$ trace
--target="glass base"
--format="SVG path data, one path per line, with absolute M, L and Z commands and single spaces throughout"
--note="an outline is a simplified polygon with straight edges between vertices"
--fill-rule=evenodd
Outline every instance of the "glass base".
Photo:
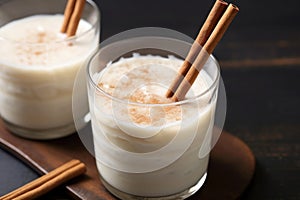
M 201 188 L 205 181 L 207 176 L 207 173 L 205 173 L 199 181 L 193 186 L 186 190 L 182 191 L 182 192 L 167 196 L 151 197 L 145 197 L 133 195 L 126 193 L 123 192 L 117 189 L 112 186 L 102 178 L 101 179 L 102 182 L 106 189 L 110 192 L 115 196 L 123 200 L 181 200 L 185 199 L 189 197 L 195 193 Z
M 18 126 L 9 122 L 4 119 L 2 119 L 7 129 L 11 131 L 14 134 L 21 137 L 29 139 L 43 140 L 47 140 L 60 138 L 71 135 L 71 134 L 75 133 L 76 130 L 74 124 L 72 123 L 65 126 L 57 127 L 49 129 L 31 129 Z

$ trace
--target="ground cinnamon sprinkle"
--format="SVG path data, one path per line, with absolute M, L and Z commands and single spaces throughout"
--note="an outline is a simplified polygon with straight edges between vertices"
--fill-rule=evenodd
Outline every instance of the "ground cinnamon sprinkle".
M 136 55 L 129 58 L 123 58 L 114 63 L 109 63 L 104 71 L 98 74 L 98 78 L 97 85 L 103 92 L 97 92 L 99 99 L 99 103 L 103 108 L 103 112 L 110 114 L 121 116 L 122 119 L 127 120 L 138 125 L 164 126 L 166 124 L 182 120 L 182 106 L 174 105 L 172 99 L 165 97 L 165 93 L 166 89 L 163 84 L 159 80 L 163 78 L 167 80 L 172 77 L 168 74 L 172 68 L 176 69 L 181 65 L 182 60 L 149 55 L 145 56 Z M 118 104 L 115 111 L 113 106 L 115 106 L 112 99 L 104 94 L 103 93 L 113 96 L 113 97 L 124 100 L 124 104 Z M 161 71 L 156 72 L 158 67 Z
M 129 101 L 132 102 L 148 104 L 162 104 L 162 106 L 153 107 L 145 106 L 139 105 L 141 106 L 132 106 L 134 107 L 129 109 L 129 113 L 131 118 L 135 123 L 144 125 L 155 124 L 161 120 L 162 119 L 166 120 L 167 121 L 176 121 L 181 120 L 181 107 L 179 106 L 163 106 L 163 104 L 171 103 L 171 100 L 164 97 L 165 96 L 160 96 L 156 94 L 146 94 L 142 91 L 139 90 L 135 93 L 129 99 Z
M 46 34 L 43 32 L 39 32 L 37 35 L 38 39 L 37 40 L 38 43 L 42 43 L 45 42 L 45 38 Z
M 129 109 L 130 117 L 132 121 L 138 124 L 142 124 L 144 125 L 151 124 L 151 118 L 149 114 L 150 114 L 149 112 L 145 113 L 146 112 L 141 113 L 139 109 L 134 108 L 130 108 L 132 109 Z
M 124 100 L 128 100 L 130 102 L 135 103 L 139 103 L 139 105 L 128 104 L 128 108 L 124 110 L 129 116 L 130 120 L 136 124 L 145 125 L 162 125 L 162 120 L 166 122 L 172 122 L 181 120 L 182 111 L 180 106 L 170 105 L 167 106 L 163 104 L 167 104 L 172 103 L 172 100 L 164 96 L 163 93 L 160 95 L 154 93 L 147 89 L 137 89 L 133 93 L 129 95 L 124 97 Z M 99 82 L 98 85 L 103 91 L 110 95 L 113 95 L 115 90 L 116 86 L 108 83 L 103 82 Z M 150 106 L 145 104 L 161 104 L 158 106 Z
M 34 54 L 37 55 L 37 56 L 42 54 L 44 52 L 40 51 L 35 51 Z

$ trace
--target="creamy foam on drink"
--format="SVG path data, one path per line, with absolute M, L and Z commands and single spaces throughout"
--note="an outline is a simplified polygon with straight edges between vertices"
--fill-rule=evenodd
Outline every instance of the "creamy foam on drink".
M 165 98 L 165 94 L 170 82 L 175 76 L 183 61 L 173 57 L 165 58 L 158 56 L 145 56 L 135 55 L 130 58 L 124 58 L 114 63 L 110 63 L 104 70 L 93 77 L 101 89 L 92 94 L 93 104 L 90 101 L 95 151 L 98 169 L 104 181 L 113 187 L 123 192 L 139 196 L 165 196 L 182 192 L 196 184 L 205 175 L 208 162 L 208 153 L 203 153 L 202 143 L 210 141 L 214 115 L 215 98 L 210 98 L 212 93 L 206 91 L 212 83 L 211 78 L 202 70 L 191 90 L 187 95 L 187 99 L 205 93 L 199 100 L 182 104 L 172 104 L 170 99 Z
M 73 124 L 72 111 L 71 107 L 73 85 L 76 74 L 78 70 L 96 48 L 98 41 L 97 35 L 94 30 L 91 31 L 91 24 L 84 20 L 81 20 L 76 34 L 77 38 L 68 39 L 65 34 L 59 33 L 63 19 L 63 15 L 58 14 L 56 15 L 36 15 L 13 21 L 1 27 L 0 32 L 0 99 L 1 117 L 5 120 L 17 126 L 39 130 L 55 128 Z M 70 133 L 76 129 L 72 126 L 71 130 L 65 130 Z
M 74 45 L 67 41 L 65 34 L 60 33 L 60 28 L 63 20 L 63 16 L 58 14 L 59 15 L 38 15 L 25 18 L 11 22 L 0 29 L 0 37 L 10 40 L 12 42 L 3 42 L 3 45 L 0 51 L 1 53 L 1 62 L 9 64 L 15 67 L 25 68 L 54 67 L 58 67 L 65 64 L 66 58 L 72 58 L 72 62 L 77 59 L 74 55 L 77 51 L 82 51 L 83 46 L 78 43 Z M 79 35 L 90 29 L 91 25 L 85 21 L 81 20 L 76 34 Z M 48 47 L 44 45 L 48 43 Z M 11 45 L 13 41 L 15 44 Z

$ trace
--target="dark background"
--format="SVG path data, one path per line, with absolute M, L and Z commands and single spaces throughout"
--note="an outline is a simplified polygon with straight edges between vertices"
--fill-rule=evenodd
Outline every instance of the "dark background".
M 300 87 L 300 1 L 294 0 L 281 1 L 277 0 L 246 0 L 232 2 L 239 6 L 240 11 L 220 43 L 213 53 L 220 62 L 222 77 L 226 87 L 228 104 L 227 116 L 224 128 L 247 143 L 255 155 L 257 162 L 255 176 L 247 191 L 242 195 L 241 199 L 288 199 L 293 200 L 300 199 L 299 185 L 300 181 Z M 102 15 L 101 24 L 101 41 L 119 32 L 134 28 L 151 26 L 168 28 L 179 31 L 191 37 L 195 38 L 209 11 L 215 0 L 189 0 L 185 1 L 171 0 L 97 0 Z M 0 195 L 5 193 L 37 177 L 38 175 L 8 153 L 0 149 Z M 45 199 L 61 198 L 65 197 L 61 188 L 41 198 Z

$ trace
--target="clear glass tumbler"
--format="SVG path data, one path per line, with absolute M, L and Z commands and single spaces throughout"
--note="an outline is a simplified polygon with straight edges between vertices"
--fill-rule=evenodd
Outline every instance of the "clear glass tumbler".
M 8 129 L 20 136 L 33 139 L 48 139 L 59 138 L 73 133 L 76 131 L 73 120 L 72 111 L 72 94 L 74 81 L 79 68 L 84 65 L 90 57 L 97 49 L 99 44 L 100 20 L 100 13 L 96 4 L 90 0 L 86 1 L 79 27 L 75 36 L 67 37 L 60 33 L 60 28 L 62 25 L 64 10 L 67 0 L 53 0 L 49 1 L 33 0 L 10 0 L 0 2 L 0 109 L 1 117 Z M 59 39 L 45 40 L 45 37 L 55 37 L 46 31 L 50 28 L 44 22 L 36 22 L 46 15 L 48 16 L 57 17 L 57 22 L 50 25 L 57 26 L 57 34 L 62 37 Z M 33 25 L 16 26 L 10 26 L 15 22 L 32 16 L 36 17 L 30 19 Z M 86 27 L 80 30 L 81 24 Z
M 87 70 L 88 94 L 96 162 L 102 182 L 111 193 L 122 199 L 183 199 L 193 194 L 200 189 L 206 178 L 212 139 L 217 98 L 220 75 L 218 62 L 211 56 L 209 58 L 189 93 L 183 101 L 173 102 L 163 97 L 188 51 L 191 46 L 189 42 L 163 37 L 136 37 L 123 39 L 104 45 L 90 60 Z

